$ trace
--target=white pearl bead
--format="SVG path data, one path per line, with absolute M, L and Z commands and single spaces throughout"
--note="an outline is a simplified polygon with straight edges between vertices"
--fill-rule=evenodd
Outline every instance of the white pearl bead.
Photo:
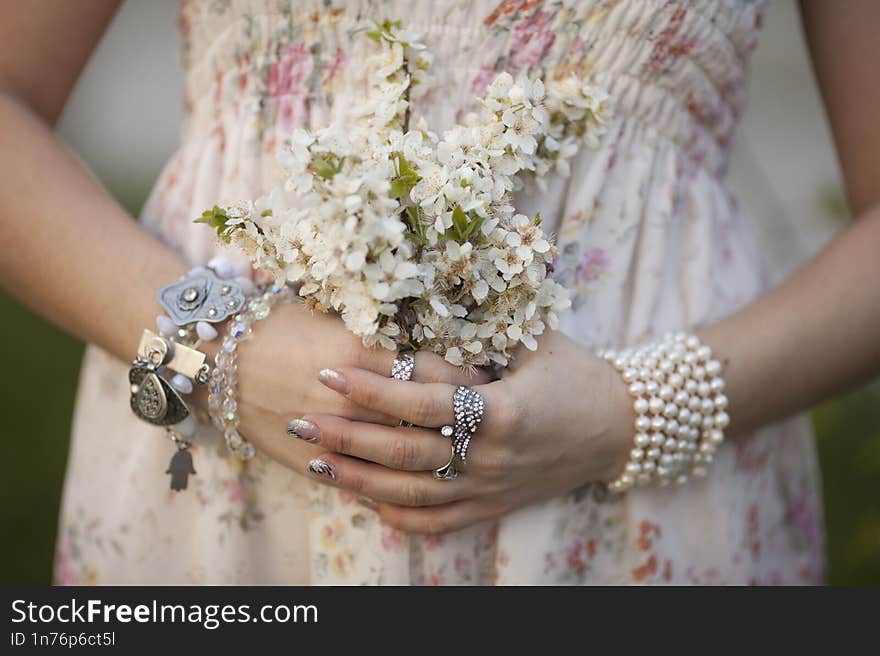
M 690 349 L 697 349 L 701 344 L 698 338 L 693 335 L 689 335 L 685 341 L 685 345 Z
M 654 471 L 656 467 L 656 463 L 652 460 L 645 460 L 642 464 L 642 472 L 649 473 Z
M 677 349 L 673 349 L 668 352 L 666 357 L 674 364 L 679 364 L 682 360 L 684 355 L 683 351 Z
M 691 414 L 690 410 L 686 407 L 680 409 L 678 416 L 678 421 L 683 424 L 688 422 L 690 418 Z
M 662 417 L 656 416 L 651 419 L 651 428 L 655 431 L 661 431 L 665 430 L 666 426 L 666 420 Z
M 649 402 L 643 398 L 639 398 L 634 401 L 633 406 L 634 411 L 638 414 L 642 415 L 646 414 L 649 408 Z
M 175 335 L 177 331 L 177 327 L 171 319 L 165 315 L 158 315 L 156 318 L 156 324 L 159 331 L 162 335 L 169 336 Z
M 647 368 L 643 367 L 638 370 L 638 378 L 646 382 L 651 380 L 652 376 L 652 370 Z
M 710 414 L 704 414 L 703 419 L 701 426 L 704 429 L 711 429 L 714 425 L 714 417 Z
M 679 390 L 674 397 L 674 402 L 681 407 L 686 407 L 689 401 L 689 397 L 688 393 L 683 390 Z
M 675 366 L 669 359 L 665 358 L 661 360 L 658 366 L 659 370 L 666 374 L 670 373 L 674 370 Z
M 680 388 L 684 383 L 684 379 L 681 375 L 677 373 L 672 373 L 668 378 L 668 384 L 674 388 Z
M 614 368 L 621 372 L 625 370 L 628 364 L 628 359 L 620 357 L 618 357 L 613 360 L 612 364 L 613 364 Z
M 699 411 L 702 406 L 702 402 L 699 396 L 694 396 L 689 398 L 687 406 L 692 412 Z
M 667 467 L 671 466 L 674 462 L 673 456 L 669 454 L 662 454 L 659 461 L 662 467 Z
M 171 386 L 180 393 L 185 394 L 190 394 L 193 390 L 193 385 L 190 379 L 180 374 L 175 374 L 170 381 Z
M 656 414 L 661 413 L 665 405 L 661 399 L 657 397 L 651 397 L 648 402 L 648 406 L 651 413 Z
M 695 411 L 689 418 L 689 424 L 694 427 L 701 426 L 703 418 L 701 414 Z
M 208 267 L 214 270 L 218 276 L 225 279 L 233 277 L 237 273 L 235 264 L 226 258 L 219 257 L 215 257 L 208 262 Z
M 669 435 L 677 435 L 680 426 L 678 421 L 674 419 L 668 419 L 667 422 L 666 430 Z
M 691 425 L 688 429 L 688 439 L 693 442 L 697 441 L 700 435 L 700 432 L 698 428 Z
M 698 390 L 698 384 L 695 380 L 691 379 L 687 379 L 685 383 L 684 390 L 690 395 L 697 394 Z
M 643 472 L 636 477 L 636 483 L 641 486 L 648 485 L 651 481 L 651 477 L 650 473 L 645 473 Z
M 650 460 L 655 461 L 660 457 L 661 453 L 660 449 L 656 447 L 652 447 L 646 451 L 646 458 Z
M 710 380 L 710 388 L 713 393 L 720 393 L 724 390 L 725 386 L 723 379 L 717 377 Z
M 723 442 L 724 438 L 723 431 L 716 429 L 709 429 L 706 434 L 706 439 L 711 443 L 715 445 L 719 445 Z
M 664 451 L 668 453 L 675 451 L 678 447 L 678 441 L 672 438 L 669 438 L 664 442 L 663 447 Z
M 649 435 L 643 432 L 635 434 L 634 442 L 636 447 L 643 448 L 650 444 L 650 439 Z
M 665 401 L 670 401 L 673 397 L 675 393 L 673 387 L 667 384 L 665 384 L 660 386 L 658 393 L 659 398 Z
M 630 452 L 630 458 L 633 460 L 638 461 L 643 459 L 645 454 L 644 450 L 639 448 L 633 448 Z
M 652 372 L 652 379 L 658 382 L 658 386 L 663 383 L 666 379 L 666 374 L 662 370 L 658 369 L 654 369 Z
M 693 372 L 693 377 L 699 381 L 703 380 L 707 374 L 706 369 L 700 365 L 694 367 Z
M 688 365 L 692 368 L 696 364 L 697 360 L 696 354 L 692 352 L 688 352 L 684 355 L 683 362 Z
M 622 376 L 623 380 L 627 383 L 632 383 L 636 378 L 637 374 L 636 370 L 631 368 L 627 368 L 622 372 Z
M 662 433 L 658 433 L 651 434 L 651 443 L 653 447 L 662 447 L 666 440 L 666 436 Z
M 703 456 L 708 455 L 714 454 L 716 448 L 713 444 L 706 442 L 700 444 L 699 448 L 700 452 Z
M 702 361 L 707 361 L 711 358 L 712 352 L 711 348 L 706 345 L 702 345 L 696 350 L 698 358 Z
M 668 418 L 676 417 L 679 409 L 675 403 L 669 402 L 664 407 L 663 411 L 663 415 Z
M 677 371 L 679 374 L 685 378 L 689 378 L 692 372 L 690 365 L 683 363 L 678 366 Z
M 256 287 L 252 281 L 248 277 L 244 276 L 239 277 L 235 278 L 234 282 L 239 286 L 246 297 L 253 295 L 256 290 Z
M 649 418 L 644 415 L 639 415 L 635 421 L 635 427 L 638 432 L 645 432 L 649 430 L 651 426 L 651 422 Z
M 702 397 L 708 397 L 711 392 L 711 388 L 709 383 L 705 381 L 701 381 L 698 385 L 697 389 L 697 393 Z
M 196 325 L 196 331 L 200 340 L 205 341 L 212 341 L 218 336 L 218 332 L 213 326 L 208 323 L 200 320 Z
M 629 393 L 633 396 L 641 396 L 644 392 L 644 383 L 640 381 L 635 381 L 629 385 Z
M 634 475 L 640 474 L 642 470 L 640 465 L 636 462 L 631 462 L 626 465 L 625 470 L 627 474 Z
M 682 423 L 679 427 L 677 433 L 678 437 L 682 439 L 689 439 L 690 433 L 690 427 L 686 423 Z
M 701 412 L 705 415 L 711 414 L 715 411 L 715 406 L 714 402 L 710 399 L 704 398 L 700 404 Z
M 688 476 L 684 474 L 682 474 L 677 477 L 675 482 L 677 486 L 681 486 L 685 485 L 688 481 Z
M 194 416 L 190 414 L 181 422 L 173 426 L 174 430 L 178 432 L 183 437 L 190 437 L 194 435 L 198 427 L 198 424 Z
M 713 377 L 718 375 L 721 371 L 721 364 L 716 360 L 711 360 L 707 362 L 705 369 L 708 375 Z
M 660 486 L 664 485 L 663 479 L 667 477 L 670 473 L 668 467 L 658 466 L 656 470 L 657 475 L 662 479 L 659 482 Z M 668 481 L 665 481 L 665 484 L 668 484 Z
M 642 368 L 649 369 L 654 370 L 657 366 L 657 359 L 653 357 L 649 357 L 642 362 Z
M 730 422 L 730 417 L 726 412 L 722 411 L 715 415 L 715 424 L 718 428 L 722 430 L 728 426 Z
M 652 380 L 648 380 L 645 385 L 645 393 L 650 396 L 655 396 L 659 389 L 658 383 Z
M 618 478 L 618 480 L 622 487 L 627 488 L 631 487 L 633 484 L 633 479 L 630 475 L 625 473 Z
M 720 394 L 714 397 L 714 404 L 717 409 L 722 410 L 726 409 L 728 406 L 728 399 L 724 394 Z
M 713 464 L 714 460 L 714 455 L 710 453 L 707 453 L 702 455 L 703 463 L 707 465 Z
M 685 342 L 687 335 L 684 331 L 678 331 L 674 333 L 673 337 L 674 341 L 679 342 Z

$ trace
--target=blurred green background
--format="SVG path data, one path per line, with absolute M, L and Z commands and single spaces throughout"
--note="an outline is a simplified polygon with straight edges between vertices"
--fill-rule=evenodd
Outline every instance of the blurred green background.
M 780 278 L 814 252 L 848 221 L 828 130 L 808 64 L 793 2 L 780 0 L 770 4 L 761 44 L 754 58 L 751 107 L 740 133 L 731 173 L 732 181 L 756 222 L 774 279 Z M 45 584 L 50 582 L 58 510 L 67 453 L 69 431 L 82 345 L 30 313 L 0 292 L 0 309 L 5 337 L 0 344 L 0 358 L 7 369 L 0 388 L 3 436 L 0 452 L 6 470 L 0 478 L 0 523 L 5 530 L 0 545 L 0 584 Z M 142 2 L 126 1 L 79 83 L 58 132 L 81 155 L 117 198 L 136 216 L 164 160 L 175 147 L 181 112 L 175 0 Z M 813 413 L 823 471 L 829 583 L 880 585 L 880 387 L 878 383 L 823 406 Z

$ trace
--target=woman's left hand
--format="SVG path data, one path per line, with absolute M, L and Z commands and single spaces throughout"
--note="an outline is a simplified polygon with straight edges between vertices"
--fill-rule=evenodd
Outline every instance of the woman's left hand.
M 439 428 L 453 423 L 453 385 L 396 381 L 362 369 L 350 368 L 323 372 L 322 383 L 358 404 L 425 428 L 389 427 L 326 415 L 308 415 L 302 418 L 314 427 L 308 434 L 328 452 L 320 457 L 330 467 L 314 473 L 332 479 L 332 484 L 370 498 L 363 502 L 377 511 L 385 522 L 406 532 L 438 534 L 456 530 L 477 522 L 499 517 L 517 508 L 566 493 L 588 483 L 610 481 L 621 472 L 630 452 L 632 435 L 632 405 L 624 385 L 614 368 L 558 332 L 545 333 L 536 352 L 521 351 L 499 381 L 474 387 L 485 399 L 485 416 L 471 442 L 466 465 L 457 460 L 458 479 L 446 481 L 434 480 L 433 470 L 449 462 L 452 442 L 440 435 Z

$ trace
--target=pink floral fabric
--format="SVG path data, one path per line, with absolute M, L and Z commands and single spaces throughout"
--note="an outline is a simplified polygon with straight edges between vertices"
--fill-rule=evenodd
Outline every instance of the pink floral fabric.
M 731 0 L 207 0 L 184 0 L 180 6 L 188 110 L 180 147 L 161 176 L 142 215 L 144 225 L 195 263 L 205 263 L 219 248 L 211 231 L 191 222 L 206 206 L 261 194 L 277 176 L 274 154 L 294 126 L 318 127 L 352 115 L 365 88 L 362 64 L 369 43 L 357 32 L 365 20 L 399 19 L 420 33 L 434 54 L 432 90 L 412 110 L 439 131 L 459 119 L 498 71 L 526 72 L 548 78 L 577 73 L 610 91 L 616 119 L 598 150 L 585 151 L 574 160 L 570 179 L 552 179 L 546 193 L 527 188 L 516 205 L 539 212 L 559 236 L 558 277 L 575 291 L 574 309 L 564 316 L 562 330 L 589 348 L 634 344 L 670 329 L 691 329 L 729 314 L 764 291 L 765 281 L 748 222 L 727 187 L 725 172 L 732 139 L 745 106 L 746 63 L 759 33 L 763 3 Z M 721 449 L 711 476 L 680 489 L 634 491 L 621 498 L 608 498 L 592 485 L 489 523 L 441 537 L 410 537 L 384 525 L 350 495 L 318 485 L 261 456 L 246 466 L 228 457 L 219 435 L 205 428 L 193 448 L 197 472 L 185 493 L 172 493 L 163 474 L 171 451 L 161 432 L 134 420 L 128 408 L 125 366 L 92 347 L 84 363 L 60 530 L 56 576 L 59 583 L 555 584 L 815 583 L 823 579 L 822 526 L 815 452 L 807 419 L 797 418 L 732 441 Z

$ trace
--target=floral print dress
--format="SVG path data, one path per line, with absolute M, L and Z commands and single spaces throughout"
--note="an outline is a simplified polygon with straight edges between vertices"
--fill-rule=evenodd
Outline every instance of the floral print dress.
M 744 109 L 747 62 L 760 30 L 763 2 L 725 0 L 183 0 L 179 13 L 184 42 L 187 115 L 179 148 L 160 177 L 142 216 L 143 224 L 194 263 L 206 263 L 219 249 L 211 230 L 191 222 L 207 206 L 262 194 L 276 177 L 275 150 L 295 126 L 320 127 L 351 115 L 365 91 L 363 22 L 399 19 L 419 33 L 434 55 L 431 88 L 412 110 L 438 132 L 461 118 L 497 71 L 526 72 L 546 79 L 577 73 L 609 91 L 616 115 L 598 150 L 586 150 L 574 158 L 571 177 L 551 179 L 547 192 L 522 194 L 517 206 L 540 212 L 559 239 L 558 278 L 575 291 L 574 308 L 562 318 L 562 330 L 589 349 L 634 344 L 671 329 L 691 329 L 726 316 L 763 292 L 766 283 L 749 225 L 727 186 L 725 172 L 734 132 Z M 410 537 L 383 524 L 349 494 L 321 486 L 261 456 L 245 466 L 228 456 L 220 436 L 208 428 L 198 435 L 194 450 L 197 473 L 184 493 L 171 492 L 163 475 L 172 449 L 160 430 L 139 422 L 129 413 L 126 365 L 91 347 L 83 367 L 57 551 L 56 580 L 61 583 L 373 584 L 508 584 L 815 583 L 823 577 L 822 531 L 816 458 L 808 421 L 803 416 L 725 443 L 709 478 L 678 489 L 640 489 L 612 499 L 593 486 L 515 512 L 501 519 L 440 537 Z

